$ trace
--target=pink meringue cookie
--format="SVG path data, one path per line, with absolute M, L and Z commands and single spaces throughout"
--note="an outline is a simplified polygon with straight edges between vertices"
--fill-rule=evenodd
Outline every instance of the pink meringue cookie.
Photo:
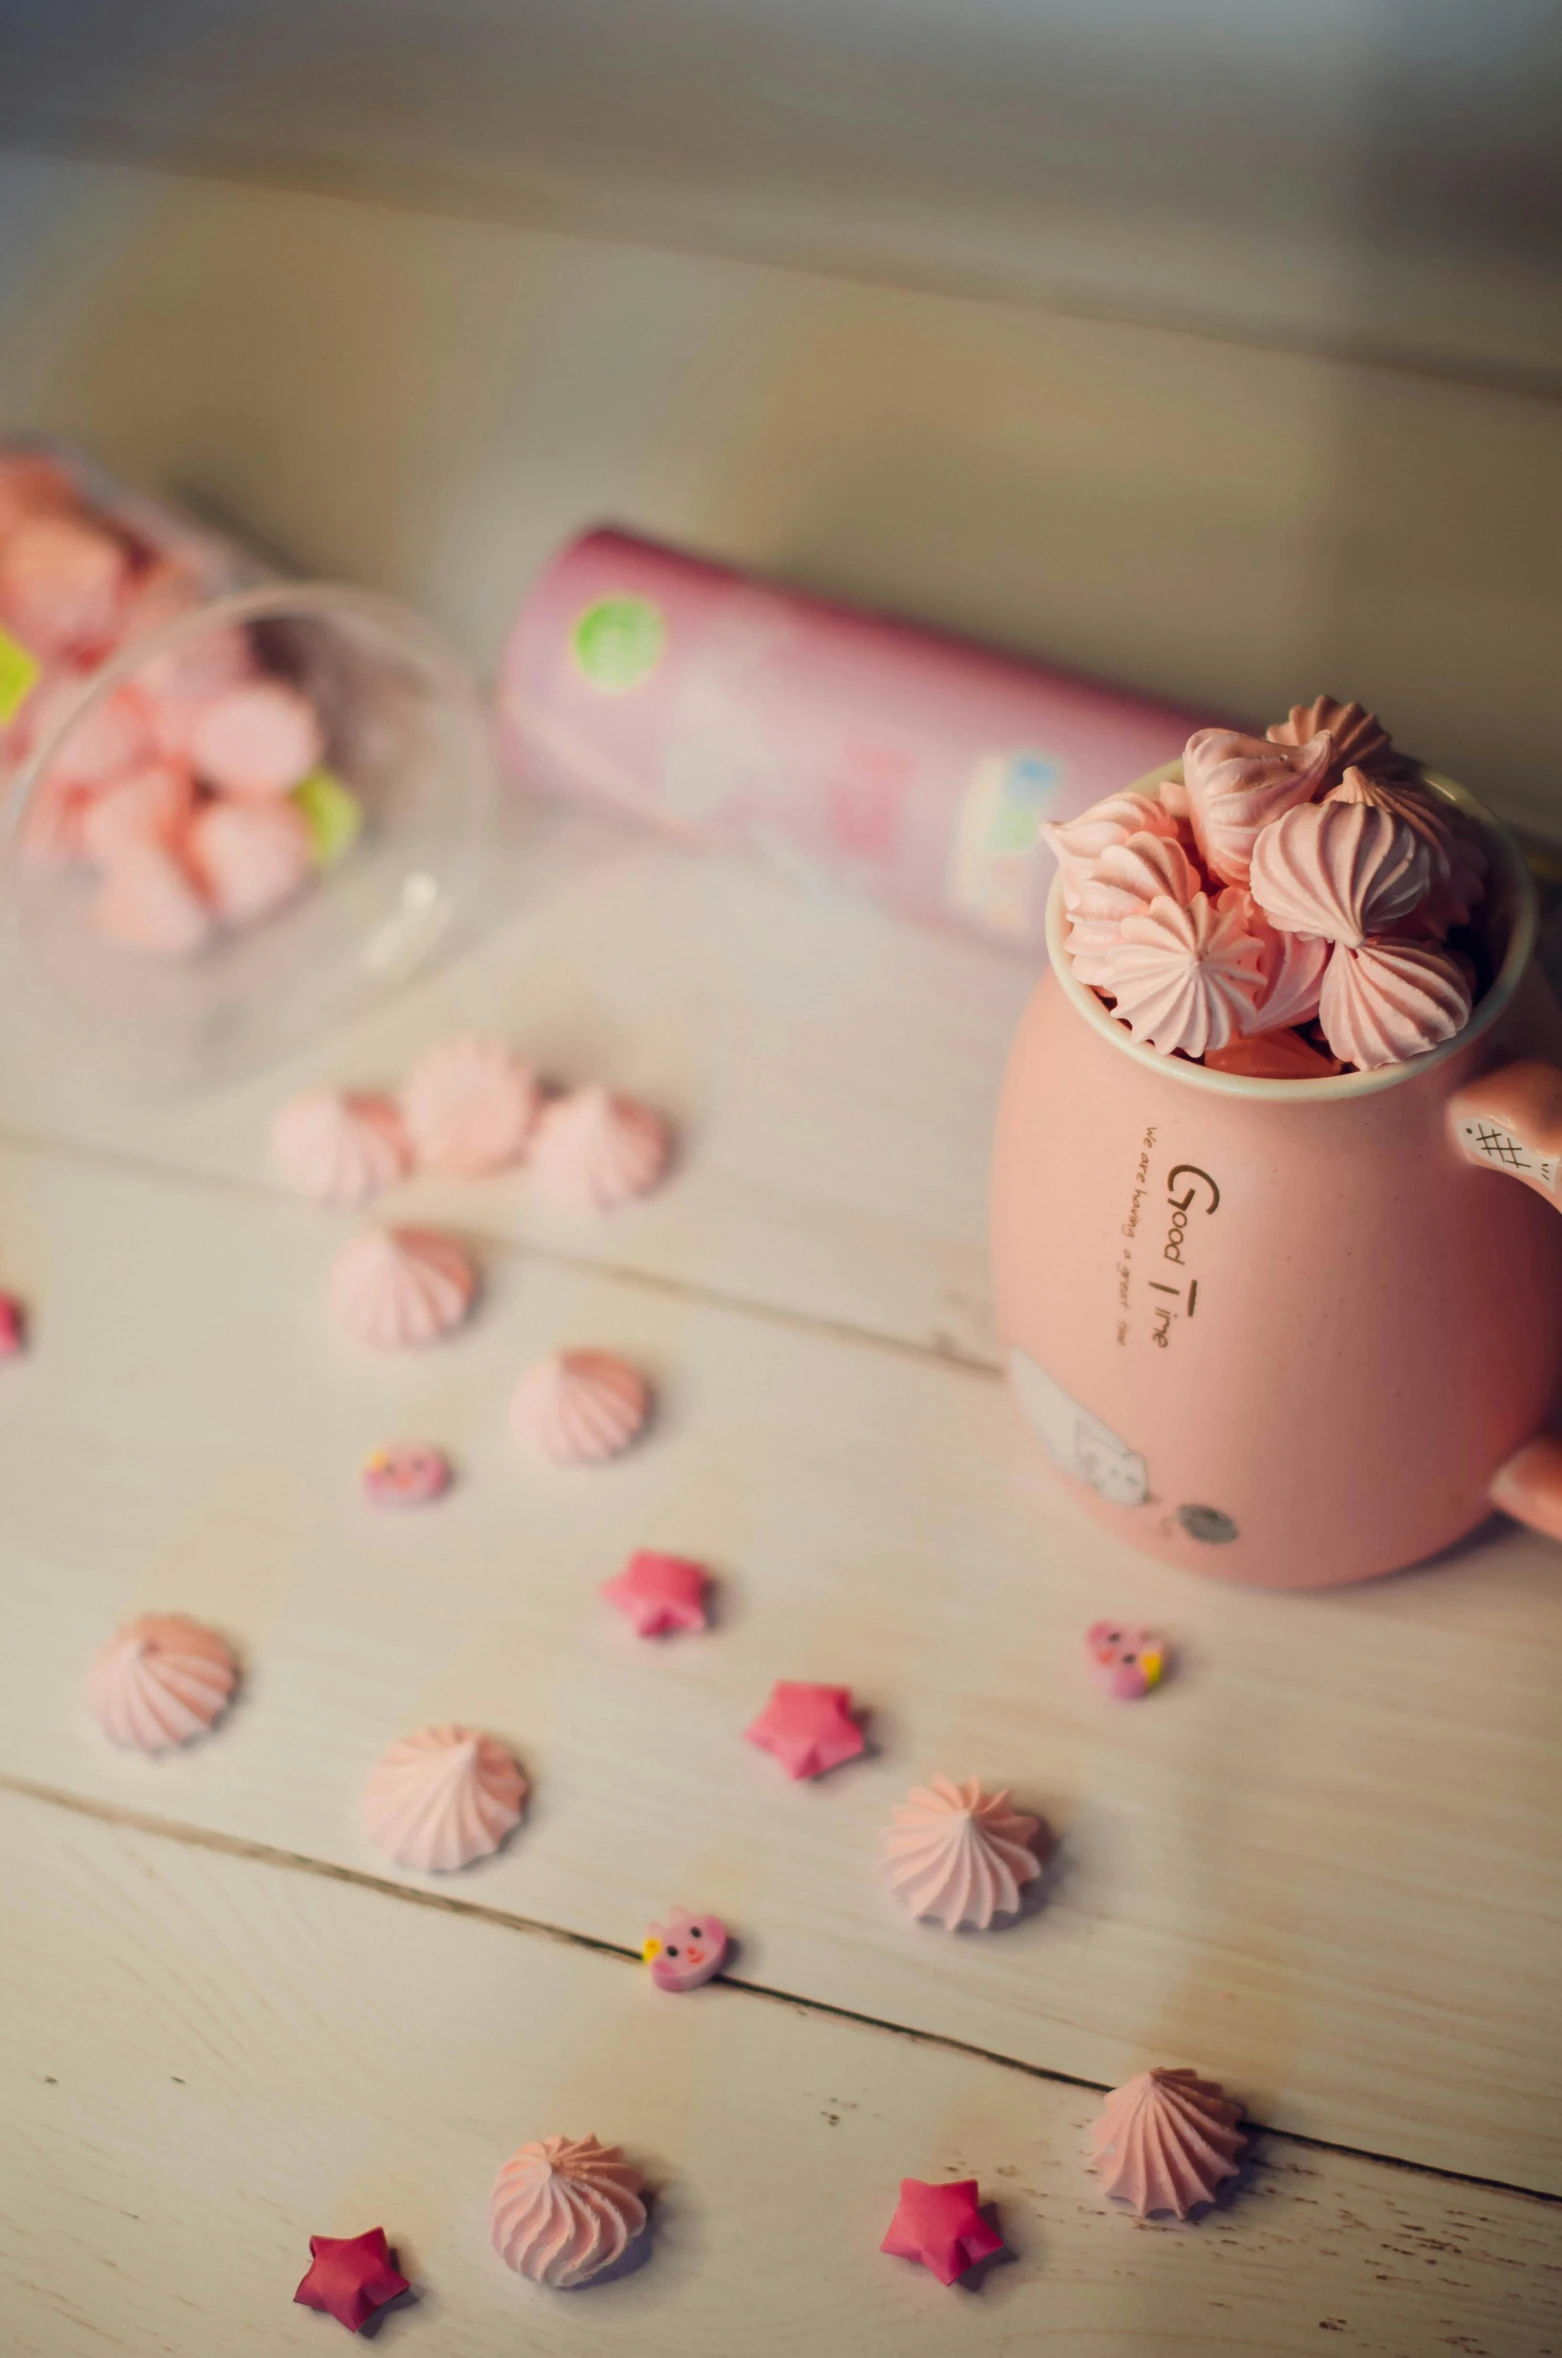
M 88 1702 L 98 1723 L 113 1742 L 151 1754 L 186 1743 L 207 1732 L 228 1705 L 237 1683 L 237 1666 L 230 1646 L 214 1631 L 184 1616 L 151 1614 L 132 1621 L 95 1655 L 88 1677 Z
M 480 1176 L 516 1163 L 521 1158 L 537 1115 L 539 1094 L 535 1073 L 500 1041 L 460 1034 L 429 1049 L 413 1069 L 401 1093 L 403 1115 L 415 1157 L 420 1164 L 458 1177 Z
M 118 540 L 77 514 L 46 512 L 23 519 L 0 546 L 0 618 L 33 653 L 49 659 L 91 659 L 100 656 L 116 633 L 129 580 L 129 558 Z
M 428 1727 L 392 1743 L 371 1772 L 363 1796 L 363 1822 L 370 1841 L 397 1864 L 421 1872 L 452 1872 L 494 1852 L 520 1821 L 527 1792 L 527 1781 L 507 1748 L 490 1734 L 451 1725 Z
M 577 1348 L 546 1357 L 525 1371 L 511 1400 L 510 1419 L 516 1433 L 553 1462 L 565 1466 L 597 1464 L 623 1451 L 638 1437 L 649 1413 L 650 1393 L 644 1378 L 623 1359 L 603 1351 Z
M 507 2266 L 536 2283 L 561 2290 L 582 2285 L 615 2265 L 647 2224 L 642 2174 L 624 2161 L 621 2147 L 602 2145 L 593 2135 L 577 2140 L 555 2135 L 523 2146 L 498 2170 L 490 2198 L 490 2227 L 494 2247 Z
M 197 726 L 215 701 L 236 688 L 256 684 L 260 676 L 247 632 L 238 625 L 215 625 L 187 634 L 174 647 L 148 657 L 135 676 L 148 705 L 149 723 L 161 753 L 188 761 Z M 154 625 L 150 615 L 145 623 L 148 633 Z
M 1217 897 L 1217 906 L 1235 911 L 1244 929 L 1257 939 L 1261 947 L 1264 987 L 1255 1014 L 1255 1027 L 1267 1033 L 1309 1022 L 1316 1013 L 1322 979 L 1330 953 L 1330 944 L 1322 936 L 1282 930 L 1274 926 L 1247 886 L 1225 886 Z
M 1438 1045 L 1460 1032 L 1472 1013 L 1472 992 L 1466 973 L 1448 951 L 1434 946 L 1387 940 L 1369 940 L 1355 947 L 1343 944 L 1335 949 L 1324 977 L 1318 1019 L 1331 1049 L 1344 1061 L 1366 1071 L 1405 1061 Z
M 320 763 L 324 748 L 323 732 L 313 707 L 303 695 L 283 681 L 261 678 L 229 687 L 212 696 L 192 718 L 187 752 L 201 779 L 216 789 L 239 796 L 285 796 Z
M 1401 819 L 1427 844 L 1430 866 L 1428 898 L 1411 914 L 1438 940 L 1451 925 L 1466 923 L 1484 890 L 1489 864 L 1478 834 L 1455 805 L 1441 799 L 1408 775 L 1375 776 L 1360 768 L 1351 766 L 1326 798 L 1330 802 L 1364 803 Z
M 300 813 L 285 798 L 244 800 L 221 796 L 202 804 L 191 824 L 186 845 L 189 862 L 213 908 L 224 922 L 236 926 L 256 922 L 292 900 L 312 876 L 313 862 L 309 831 Z
M 1177 832 L 1177 818 L 1160 799 L 1134 791 L 1124 791 L 1105 798 L 1071 821 L 1042 823 L 1037 833 L 1053 852 L 1062 875 L 1065 901 L 1070 907 L 1095 862 L 1107 847 L 1141 831 L 1173 838 Z
M 1334 776 L 1353 765 L 1372 772 L 1388 771 L 1399 765 L 1389 736 L 1373 714 L 1366 712 L 1359 702 L 1342 703 L 1326 695 L 1317 697 L 1310 706 L 1292 706 L 1286 721 L 1270 725 L 1265 734 L 1271 743 L 1294 748 L 1304 747 L 1326 733 L 1332 738 Z
M 0 538 L 11 534 L 24 522 L 45 514 L 66 515 L 76 513 L 79 503 L 74 483 L 65 465 L 45 453 L 18 449 L 0 453 Z
M 1203 880 L 1176 839 L 1141 831 L 1107 846 L 1085 873 L 1071 906 L 1068 946 L 1074 969 L 1082 981 L 1094 985 L 1104 980 L 1101 966 L 1118 944 L 1122 917 L 1146 910 L 1162 894 L 1185 907 L 1202 888 Z
M 87 915 L 97 932 L 121 947 L 156 956 L 189 957 L 205 947 L 213 931 L 212 916 L 191 877 L 175 855 L 159 843 L 142 840 L 125 845 L 108 864 Z
M 664 1172 L 671 1149 L 667 1126 L 649 1109 L 595 1086 L 580 1089 L 544 1108 L 529 1159 L 544 1192 L 568 1208 L 605 1212 L 653 1189 Z
M 374 1348 L 390 1350 L 427 1346 L 458 1327 L 469 1313 L 476 1287 L 475 1271 L 464 1250 L 452 1239 L 423 1230 L 370 1228 L 346 1243 L 329 1273 L 329 1303 L 347 1334 Z
M 280 1106 L 270 1130 L 271 1157 L 279 1174 L 297 1192 L 324 1203 L 355 1207 L 403 1177 L 411 1165 L 398 1107 L 388 1098 L 321 1087 L 302 1092 Z
M 1202 2080 L 1191 2069 L 1156 2069 L 1136 2075 L 1108 2096 L 1102 2115 L 1092 2128 L 1093 2168 L 1101 2176 L 1107 2196 L 1127 2203 L 1141 2218 L 1165 2211 L 1185 2219 L 1194 2208 L 1212 2201 L 1221 2183 L 1237 2173 L 1238 2157 L 1248 2141 L 1239 2129 L 1240 2111 L 1217 2084 Z
M 1365 803 L 1328 802 L 1289 811 L 1262 832 L 1253 851 L 1251 894 L 1275 926 L 1355 947 L 1369 935 L 1381 933 L 1424 900 L 1432 871 L 1428 846 L 1406 821 Z
M 175 851 L 184 839 L 195 802 L 194 784 L 188 772 L 175 763 L 153 760 L 130 771 L 84 803 L 79 822 L 79 845 L 82 855 L 100 867 L 108 867 L 133 845 L 150 842 Z
M 86 702 L 90 675 L 73 669 L 57 674 L 35 692 L 30 715 L 33 743 L 41 747 L 58 727 L 61 740 L 46 761 L 50 780 L 68 786 L 98 790 L 153 758 L 155 748 L 146 701 L 131 684 L 89 705 L 78 720 L 71 717 Z
M 1247 884 L 1254 844 L 1259 832 L 1293 807 L 1309 802 L 1326 782 L 1333 759 L 1333 741 L 1318 737 L 1302 748 L 1281 747 L 1228 730 L 1206 729 L 1189 738 L 1183 757 L 1183 771 L 1190 802 L 1193 833 L 1208 868 L 1225 883 Z
M 1116 1013 L 1137 1040 L 1163 1052 L 1197 1057 L 1252 1028 L 1264 983 L 1261 948 L 1234 910 L 1213 905 L 1202 892 L 1185 908 L 1163 895 L 1146 910 L 1122 920 L 1120 941 L 1103 963 L 1102 989 L 1113 994 Z
M 932 1917 L 953 1933 L 963 1924 L 987 1930 L 996 1914 L 1013 1914 L 1019 1909 L 1021 1888 L 1041 1874 L 1041 1865 L 1030 1847 L 1040 1828 L 1039 1820 L 1010 1810 L 1008 1791 L 988 1795 L 974 1777 L 960 1785 L 939 1774 L 896 1807 L 883 1841 L 883 1863 L 891 1890 L 915 1917 Z

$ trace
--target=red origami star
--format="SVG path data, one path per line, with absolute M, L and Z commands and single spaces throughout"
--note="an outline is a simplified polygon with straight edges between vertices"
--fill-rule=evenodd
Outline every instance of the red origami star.
M 766 1707 L 745 1731 L 746 1738 L 776 1756 L 791 1778 L 815 1777 L 863 1752 L 866 1743 L 861 1729 L 850 1715 L 851 1691 L 844 1687 L 782 1681 L 776 1683 Z
M 629 1619 L 637 1634 L 644 1637 L 704 1628 L 708 1623 L 704 1597 L 709 1575 L 698 1563 L 644 1549 L 634 1554 L 622 1574 L 602 1585 L 602 1594 Z
M 979 2262 L 1003 2248 L 1003 2237 L 982 2217 L 978 2205 L 978 2182 L 972 2179 L 935 2185 L 907 2178 L 901 2182 L 899 2205 L 881 2246 L 881 2251 L 923 2263 L 946 2287 Z
M 407 2280 L 395 2268 L 383 2229 L 376 2227 L 355 2238 L 310 2237 L 311 2266 L 295 2292 L 294 2302 L 329 2313 L 350 2330 L 358 2333 L 376 2310 L 410 2288 Z

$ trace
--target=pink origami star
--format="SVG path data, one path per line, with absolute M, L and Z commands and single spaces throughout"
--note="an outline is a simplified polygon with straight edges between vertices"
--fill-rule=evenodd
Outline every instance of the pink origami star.
M 602 1585 L 601 1593 L 628 1619 L 639 1636 L 648 1637 L 707 1627 L 705 1596 L 709 1575 L 699 1563 L 644 1549 L 633 1554 L 624 1572 Z
M 887 2253 L 922 2263 L 947 2287 L 973 2266 L 1003 2248 L 1003 2238 L 980 2214 L 976 2179 L 934 2185 L 909 2178 L 901 2181 L 899 2206 L 879 2249 Z
M 314 2235 L 310 2239 L 312 2264 L 293 2296 L 296 2303 L 329 2313 L 351 2331 L 358 2333 L 376 2310 L 410 2288 L 407 2280 L 395 2268 L 383 2229 L 377 2227 L 349 2240 Z
M 787 1681 L 776 1682 L 766 1707 L 744 1732 L 747 1739 L 776 1756 L 792 1779 L 815 1777 L 860 1754 L 866 1746 L 862 1730 L 850 1714 L 851 1694 L 849 1688 Z
M 25 1345 L 25 1315 L 22 1305 L 15 1297 L 0 1292 L 0 1360 L 20 1354 Z

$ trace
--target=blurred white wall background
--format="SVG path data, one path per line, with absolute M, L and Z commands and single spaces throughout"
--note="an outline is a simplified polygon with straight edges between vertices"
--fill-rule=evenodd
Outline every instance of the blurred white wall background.
M 1562 821 L 1554 683 L 1562 613 L 1562 142 L 1557 138 L 1562 15 L 1551 0 L 1075 0 L 85 0 L 0 0 L 0 420 L 74 432 L 133 478 L 186 484 L 255 525 L 307 564 L 413 595 L 486 657 L 530 571 L 566 530 L 608 513 L 814 585 L 889 603 L 1123 678 L 1257 715 L 1321 686 L 1374 699 L 1404 738 L 1524 814 Z

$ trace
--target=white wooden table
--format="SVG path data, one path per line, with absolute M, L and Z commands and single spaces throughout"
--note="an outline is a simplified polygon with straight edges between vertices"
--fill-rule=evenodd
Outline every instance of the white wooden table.
M 1023 2353 L 1444 2353 L 1527 2358 L 1562 2349 L 1562 1877 L 1558 1867 L 1562 1558 L 1505 1527 L 1435 1568 L 1344 1595 L 1263 1597 L 1192 1582 L 1116 1547 L 1058 1494 L 996 1379 L 982 1249 L 987 1132 L 1005 1044 L 1029 977 L 1000 956 L 568 819 L 523 827 L 501 881 L 513 915 L 458 964 L 295 1070 L 182 1108 L 129 1108 L 8 1040 L 0 1054 L 0 1278 L 34 1305 L 37 1349 L 0 1373 L 0 2346 L 8 2358 L 266 2358 L 338 2348 L 336 2325 L 290 2304 L 311 2235 L 384 2225 L 417 2289 L 377 2336 L 409 2358 Z M 373 1365 L 326 1328 L 322 1276 L 346 1222 L 281 1197 L 265 1169 L 267 1114 L 303 1078 L 388 1082 L 453 1021 L 503 1030 L 558 1078 L 598 1077 L 646 1095 L 681 1123 L 682 1165 L 656 1199 L 599 1224 L 544 1213 L 523 1180 L 407 1186 L 395 1201 L 475 1239 L 487 1293 L 470 1333 L 425 1357 Z M 1039 1904 L 1007 1931 L 955 1938 L 904 1919 L 876 1880 L 875 1841 L 894 1799 L 936 1769 L 1010 1785 L 1061 1837 Z M 516 2143 L 559 2130 L 624 2141 L 658 2190 L 649 2264 L 594 2291 L 549 2296 L 506 2273 L 485 2238 L 489 2178 Z M 1142 2226 L 1108 2210 L 1080 2158 L 1100 2088 L 1159 2061 L 1222 2079 L 1263 2128 L 1236 2194 L 1200 2224 Z M 358 1788 L 389 1736 L 446 1717 L 511 1738 L 535 1783 L 524 1827 L 496 1860 L 445 1881 L 397 1873 L 360 1836 Z M 118 1620 L 149 1607 L 188 1611 L 230 1632 L 247 1666 L 242 1700 L 211 1743 L 156 1764 L 112 1752 L 84 1715 L 83 1667 Z M 507 1390 L 528 1359 L 563 1340 L 622 1347 L 657 1377 L 661 1409 L 646 1445 L 599 1474 L 539 1472 L 506 1435 Z M 972 2173 L 996 2203 L 1012 2259 L 956 2291 L 877 2251 L 901 2177 Z M 815 1785 L 792 1786 L 740 1734 L 778 1675 L 849 1683 L 872 1711 L 871 1756 Z M 699 1555 L 721 1576 L 716 1628 L 664 1646 L 636 1643 L 595 1592 L 639 1543 Z M 657 1994 L 636 1958 L 645 1925 L 678 1900 L 720 1911 L 742 1942 L 729 1982 L 679 2000 Z M 1103 1611 L 1155 1622 L 1178 1648 L 1177 1678 L 1139 1708 L 1112 1704 L 1084 1676 L 1082 1632 Z M 398 1433 L 448 1445 L 460 1487 L 423 1517 L 376 1516 L 357 1495 L 363 1453 Z

